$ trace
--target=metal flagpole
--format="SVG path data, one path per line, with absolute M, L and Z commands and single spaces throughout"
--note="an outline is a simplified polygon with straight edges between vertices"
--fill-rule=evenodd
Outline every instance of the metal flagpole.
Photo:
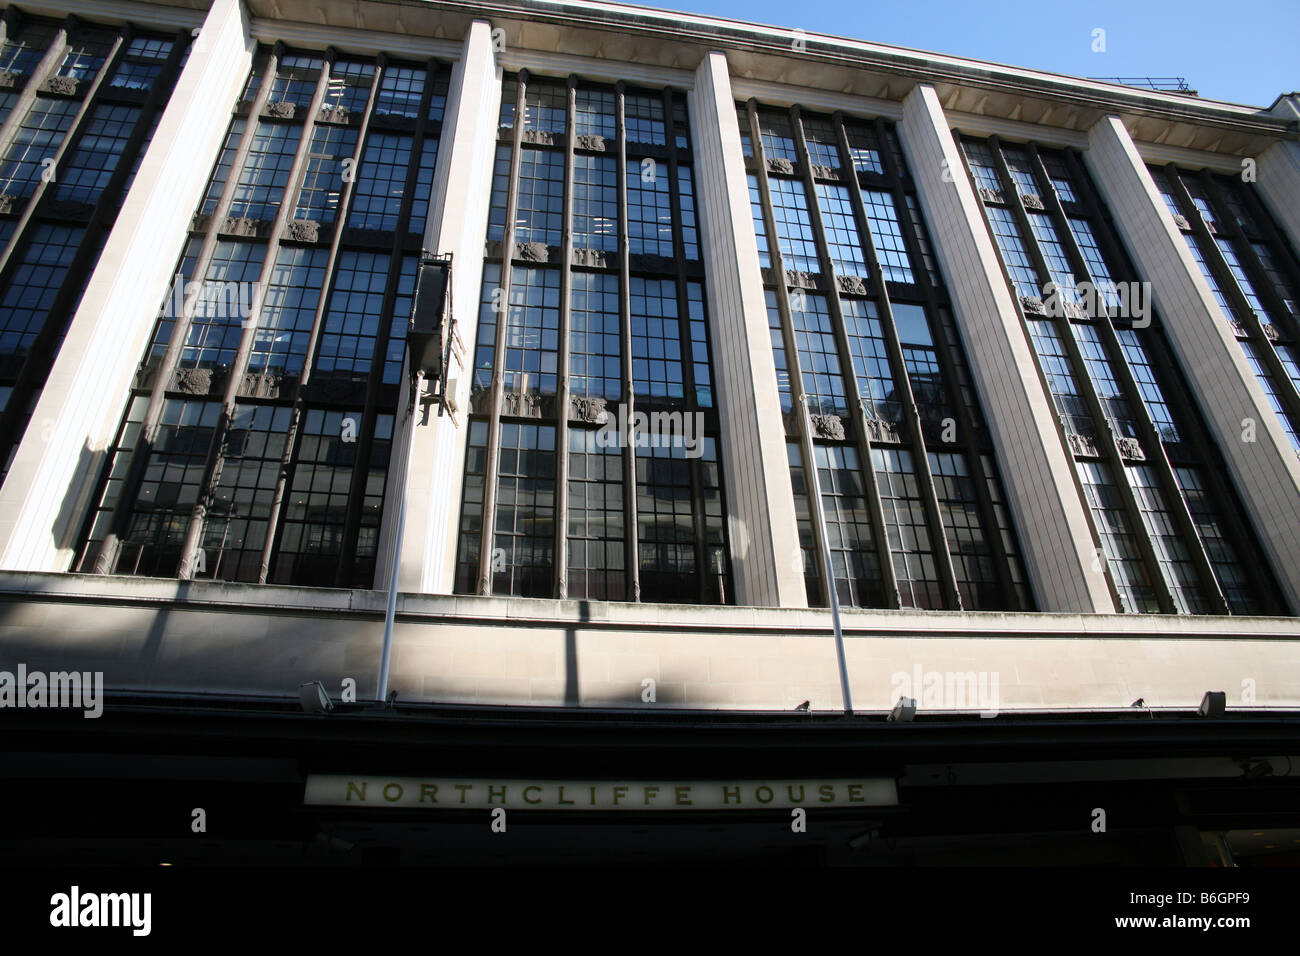
M 812 437 L 811 415 L 808 409 L 806 393 L 800 393 L 799 400 L 804 409 L 804 416 L 802 440 L 803 453 L 810 464 L 813 477 L 811 506 L 815 516 L 821 540 L 825 582 L 832 616 L 844 712 L 845 716 L 853 715 L 844 644 L 840 619 L 839 605 L 820 487 L 820 474 L 817 464 Z
M 412 400 L 407 415 L 410 424 L 406 454 L 402 470 L 397 527 L 392 551 L 384 631 L 378 684 L 377 701 L 382 707 L 387 701 L 391 652 L 398 584 L 400 559 L 406 510 L 407 484 L 414 449 L 417 418 L 424 379 L 423 370 L 416 373 Z

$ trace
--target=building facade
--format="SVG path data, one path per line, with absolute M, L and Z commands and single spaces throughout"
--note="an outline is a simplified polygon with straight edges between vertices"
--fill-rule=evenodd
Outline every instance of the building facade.
M 315 679 L 345 704 L 375 697 L 389 581 L 398 591 L 391 671 L 399 708 L 541 708 L 675 720 L 675 712 L 737 713 L 847 710 L 881 721 L 901 696 L 953 727 L 950 749 L 998 724 L 1066 716 L 1122 734 L 1134 706 L 1199 741 L 1191 715 L 1209 690 L 1260 728 L 1249 759 L 1275 757 L 1300 698 L 1300 105 L 1293 92 L 1264 109 L 686 14 L 591 2 L 332 2 L 51 0 L 8 6 L 0 23 L 0 640 L 6 663 L 97 672 L 126 710 L 152 699 L 198 709 L 217 699 L 273 709 Z M 406 339 L 422 257 L 450 256 L 450 342 L 442 375 L 415 396 Z M 1188 745 L 1189 775 L 1234 776 L 1239 752 Z M 929 778 L 892 750 L 872 773 L 924 791 Z M 832 585 L 846 636 L 843 693 L 828 610 Z M 776 771 L 736 764 L 735 779 Z

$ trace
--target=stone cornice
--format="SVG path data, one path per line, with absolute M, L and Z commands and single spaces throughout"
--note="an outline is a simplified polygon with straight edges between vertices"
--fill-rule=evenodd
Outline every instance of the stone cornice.
M 932 84 L 941 89 L 948 84 L 1019 96 L 1045 97 L 1089 111 L 1157 117 L 1173 122 L 1226 125 L 1284 137 L 1296 127 L 1258 107 L 1202 99 L 929 52 L 713 17 L 583 0 L 353 0 L 360 5 L 419 6 L 486 18 L 506 29 L 507 42 L 511 40 L 509 24 L 546 24 L 565 28 L 565 37 L 580 42 L 574 32 L 587 30 L 654 37 L 664 42 L 690 45 L 737 54 L 839 65 Z M 782 82 L 780 78 L 755 72 L 750 78 Z M 281 7 L 307 0 L 269 0 Z M 255 8 L 264 0 L 251 0 Z M 803 48 L 795 53 L 796 40 Z
M 918 82 L 933 84 L 946 110 L 984 119 L 990 125 L 1005 121 L 1060 128 L 1063 136 L 1084 132 L 1106 115 L 1119 115 L 1138 144 L 1232 156 L 1257 155 L 1278 140 L 1300 140 L 1300 121 L 1288 111 L 1214 101 L 869 42 L 705 16 L 587 0 L 246 0 L 259 32 L 367 50 L 383 42 L 390 53 L 450 55 L 451 46 L 425 45 L 429 40 L 458 45 L 474 19 L 489 20 L 504 42 L 501 64 L 560 74 L 574 65 L 590 64 L 594 78 L 609 79 L 614 72 L 596 69 L 598 61 L 615 62 L 632 82 L 667 81 L 679 86 L 711 49 L 725 52 L 734 82 L 742 88 L 802 87 L 824 92 L 818 109 L 843 96 L 845 111 L 887 113 L 870 103 L 856 105 L 858 99 L 900 102 Z M 150 20 L 161 25 L 190 26 L 206 6 L 205 0 L 164 0 L 154 5 L 125 0 L 36 0 L 19 8 L 57 15 L 75 11 L 89 18 Z M 335 30 L 346 30 L 355 42 L 350 43 Z

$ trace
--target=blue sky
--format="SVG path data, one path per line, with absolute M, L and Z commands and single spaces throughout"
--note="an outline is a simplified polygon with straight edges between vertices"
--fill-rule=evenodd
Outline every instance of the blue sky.
M 853 0 L 639 0 L 647 6 L 688 11 L 951 54 L 1079 76 L 1113 77 L 1122 76 L 1184 77 L 1203 97 L 1268 107 L 1279 94 L 1300 88 L 1300 0 L 1074 0 L 894 0 L 884 3 Z M 1105 29 L 1106 52 L 1092 52 L 1094 28 Z

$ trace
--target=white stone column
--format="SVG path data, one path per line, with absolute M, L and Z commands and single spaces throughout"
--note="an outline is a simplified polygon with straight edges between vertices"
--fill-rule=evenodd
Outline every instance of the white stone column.
M 0 569 L 66 572 L 107 451 L 115 436 L 132 381 L 172 278 L 172 270 L 187 233 L 189 213 L 197 207 L 220 150 L 233 107 L 243 87 L 256 45 L 250 34 L 249 16 L 239 0 L 215 0 L 172 94 L 64 340 L 0 493 Z
M 1073 462 L 1059 438 L 1054 406 L 1038 374 L 1036 362 L 984 220 L 982 202 L 974 192 L 934 88 L 922 83 L 907 96 L 899 132 L 911 163 L 919 198 L 940 260 L 977 394 L 982 402 L 1016 531 L 1039 611 L 1110 613 L 1116 610 L 1104 575 L 1095 559 L 1095 545 L 1075 480 Z
M 399 591 L 450 594 L 453 589 L 466 441 L 470 379 L 476 335 L 485 239 L 498 126 L 501 76 L 492 45 L 490 23 L 474 21 L 467 32 L 462 53 L 452 72 L 433 185 L 424 248 L 435 253 L 452 252 L 452 307 L 465 357 L 456 395 L 457 413 L 439 415 L 435 406 L 417 428 L 411 465 L 406 474 L 406 518 L 399 569 Z M 409 420 L 402 422 L 406 403 L 404 395 L 399 410 L 390 469 L 389 495 L 383 520 L 376 582 L 386 582 L 398 510 L 393 496 L 404 468 Z
M 1300 606 L 1300 463 L 1291 444 L 1271 408 L 1121 119 L 1109 116 L 1089 131 L 1089 148 L 1084 156 L 1143 280 L 1151 283 L 1153 301 L 1172 349 L 1243 500 L 1244 507 L 1291 607 Z M 1254 441 L 1243 441 L 1244 420 L 1254 421 Z M 1293 205 L 1300 201 L 1300 180 L 1290 198 Z
M 1257 156 L 1256 180 L 1255 188 L 1279 225 L 1287 234 L 1294 248 L 1300 248 L 1300 143 L 1293 141 L 1279 141 Z M 1293 93 L 1280 98 L 1269 112 L 1293 121 L 1300 121 L 1300 94 Z
M 689 101 L 696 178 L 700 196 L 700 213 L 718 412 L 733 578 L 737 601 L 743 605 L 806 607 L 807 603 L 783 421 L 746 176 L 726 58 L 721 52 L 710 52 L 699 66 Z

